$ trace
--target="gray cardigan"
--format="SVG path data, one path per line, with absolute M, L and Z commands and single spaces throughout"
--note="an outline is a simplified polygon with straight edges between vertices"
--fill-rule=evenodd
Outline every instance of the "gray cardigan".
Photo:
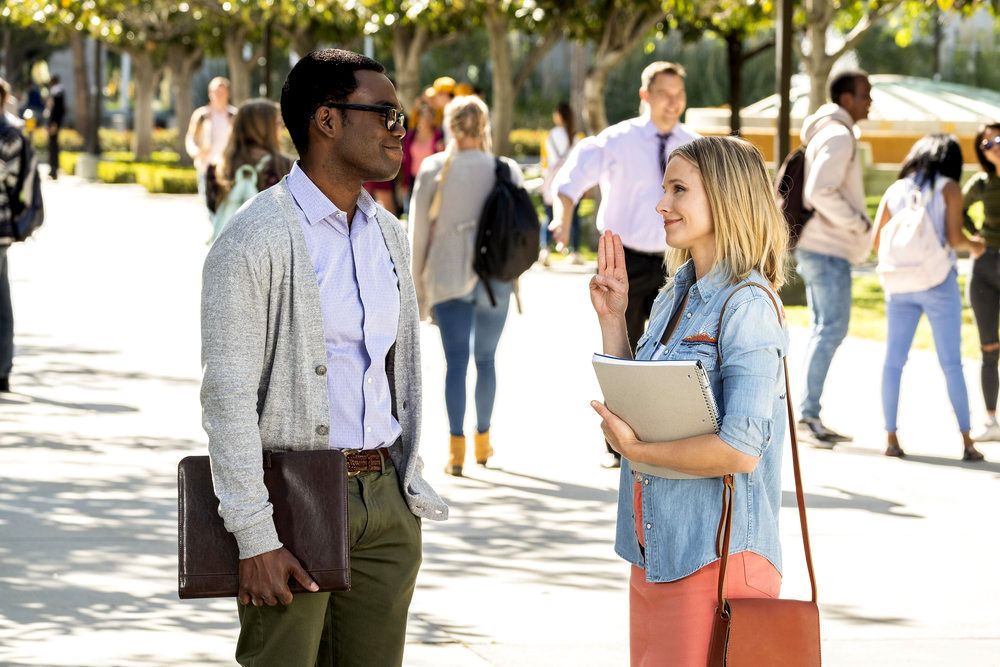
M 202 302 L 202 390 L 203 426 L 208 434 L 215 492 L 220 501 L 219 512 L 238 544 L 241 559 L 280 547 L 262 474 L 262 449 L 305 450 L 328 448 L 329 404 L 327 381 L 318 368 L 327 364 L 319 291 L 315 271 L 308 253 L 295 203 L 284 180 L 254 197 L 234 215 L 212 247 L 204 264 Z M 393 462 L 401 475 L 402 493 L 411 511 L 419 517 L 446 520 L 448 507 L 421 476 L 423 463 L 417 453 L 421 410 L 421 388 L 418 319 L 414 288 L 408 267 L 410 260 L 406 235 L 398 221 L 379 207 L 378 221 L 397 275 L 400 294 L 399 330 L 388 363 L 394 410 L 402 429 L 402 447 L 392 447 Z

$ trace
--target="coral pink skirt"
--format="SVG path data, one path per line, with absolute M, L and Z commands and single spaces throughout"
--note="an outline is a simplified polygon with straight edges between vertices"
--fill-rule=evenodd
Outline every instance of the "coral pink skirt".
M 632 667 L 703 667 L 707 664 L 712 628 L 717 605 L 719 562 L 716 561 L 679 580 L 663 583 L 647 583 L 644 568 L 632 566 L 630 580 L 630 650 Z M 775 598 L 779 595 L 781 577 L 776 568 L 764 557 L 750 551 L 730 555 L 727 571 L 726 596 L 734 598 L 766 597 Z M 634 512 L 638 540 L 643 544 L 641 484 L 635 483 L 633 492 Z

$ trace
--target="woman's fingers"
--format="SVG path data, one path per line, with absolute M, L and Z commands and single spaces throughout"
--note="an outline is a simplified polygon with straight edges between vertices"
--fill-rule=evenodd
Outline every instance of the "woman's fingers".
M 606 230 L 602 236 L 602 240 L 604 241 L 604 259 L 607 273 L 612 273 L 615 269 L 614 259 L 613 238 L 611 232 Z
M 592 278 L 592 282 L 601 287 L 620 294 L 624 294 L 627 290 L 624 282 L 615 278 L 610 275 L 597 275 Z
M 615 266 L 615 268 L 619 270 L 623 273 L 625 272 L 625 264 L 624 247 L 619 235 L 614 235 L 613 240 L 613 251 Z
M 604 254 L 605 242 L 604 234 L 599 237 L 597 254 L 598 264 L 598 273 L 603 275 L 607 270 L 607 266 Z

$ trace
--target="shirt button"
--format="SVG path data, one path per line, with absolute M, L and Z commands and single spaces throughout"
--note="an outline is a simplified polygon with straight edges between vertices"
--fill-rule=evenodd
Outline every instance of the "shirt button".
M 327 367 L 324 365 L 320 365 L 316 366 L 315 371 L 317 375 L 321 376 L 325 375 L 327 371 Z
M 370 433 L 372 432 L 372 428 L 370 427 L 366 427 L 366 432 Z
M 692 317 L 692 313 L 690 312 L 689 311 L 686 315 L 686 318 L 690 318 Z
M 647 530 L 652 529 L 652 524 L 650 523 L 646 523 L 646 528 Z
M 319 435 L 328 435 L 329 431 L 329 428 L 325 425 L 320 425 L 316 427 L 316 433 Z
M 371 384 L 373 382 L 373 378 L 369 377 L 368 379 L 367 377 L 367 383 Z
M 644 482 L 645 485 L 648 485 L 649 484 L 649 480 L 647 479 L 645 479 Z

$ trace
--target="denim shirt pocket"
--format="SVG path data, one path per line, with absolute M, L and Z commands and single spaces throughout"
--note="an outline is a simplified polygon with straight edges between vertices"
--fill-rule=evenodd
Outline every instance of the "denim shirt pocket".
M 716 341 L 712 340 L 691 340 L 695 337 L 687 337 L 678 342 L 674 357 L 678 359 L 697 361 L 708 371 L 716 371 L 718 364 L 718 349 Z

